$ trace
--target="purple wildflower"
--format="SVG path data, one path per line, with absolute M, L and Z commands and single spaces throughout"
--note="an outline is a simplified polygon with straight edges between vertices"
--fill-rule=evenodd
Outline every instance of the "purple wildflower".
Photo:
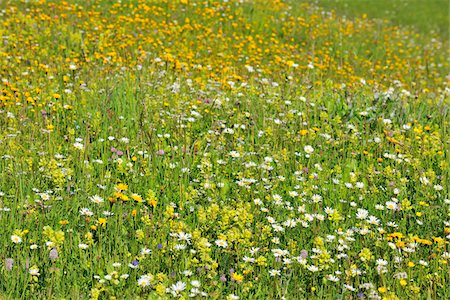
M 132 261 L 129 265 L 129 267 L 133 268 L 137 268 L 139 265 L 139 260 L 136 259 Z
M 50 251 L 49 256 L 49 258 L 53 261 L 57 259 L 58 257 L 58 251 L 54 248 Z
M 14 261 L 12 258 L 7 258 L 5 262 L 5 266 L 8 271 L 11 271 L 13 267 Z

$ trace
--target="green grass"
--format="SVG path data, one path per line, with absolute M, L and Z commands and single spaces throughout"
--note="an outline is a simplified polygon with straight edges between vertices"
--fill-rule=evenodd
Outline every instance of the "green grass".
M 376 18 L 390 21 L 393 24 L 401 26 L 409 26 L 423 34 L 431 34 L 436 33 L 442 38 L 448 41 L 450 25 L 450 3 L 446 0 L 316 0 L 314 2 L 328 10 L 334 10 L 340 15 L 344 15 L 348 17 L 361 16 L 365 14 L 370 18 Z
M 323 8 L 298 2 L 291 7 L 277 0 L 232 1 L 124 1 L 2 1 L 0 8 L 0 299 L 166 299 L 173 298 L 216 299 L 344 299 L 449 299 L 450 275 L 449 125 L 450 97 L 446 43 L 438 35 L 432 36 L 368 17 L 337 18 Z

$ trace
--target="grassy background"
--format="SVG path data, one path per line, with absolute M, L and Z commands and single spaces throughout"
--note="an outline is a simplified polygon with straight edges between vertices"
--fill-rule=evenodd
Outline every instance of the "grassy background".
M 446 0 L 315 0 L 315 3 L 323 7 L 328 10 L 334 10 L 339 14 L 347 16 L 360 16 L 364 14 L 371 18 L 377 18 L 389 20 L 394 24 L 404 26 L 412 26 L 420 32 L 426 34 L 434 32 L 438 33 L 441 37 L 447 40 L 449 39 L 449 26 L 450 2 Z
M 0 210 L 0 299 L 85 299 L 98 294 L 103 299 L 165 299 L 166 289 L 179 280 L 188 284 L 185 299 L 194 279 L 201 281 L 201 289 L 214 299 L 235 293 L 245 299 L 357 299 L 359 291 L 379 293 L 385 299 L 450 299 L 448 264 L 446 235 L 450 233 L 448 221 L 448 127 L 447 56 L 444 45 L 425 34 L 411 34 L 400 28 L 356 17 L 364 12 L 377 11 L 364 5 L 348 15 L 356 18 L 355 22 L 331 16 L 320 9 L 291 0 L 299 9 L 288 9 L 282 0 L 256 0 L 237 6 L 235 1 L 173 0 L 135 1 L 89 0 L 41 2 L 10 0 L 0 4 Z M 308 250 L 308 265 L 276 259 L 272 250 L 289 250 L 289 260 Z M 298 219 L 300 225 L 275 232 L 271 218 L 280 224 Z M 156 276 L 148 288 L 138 287 L 138 279 L 148 272 Z M 375 268 L 378 259 L 387 260 L 390 273 L 379 275 Z M 363 208 L 380 224 L 366 224 L 357 215 Z M 253 264 L 244 262 L 253 246 L 260 248 Z M 180 241 L 173 233 L 192 233 L 192 243 Z M 399 254 L 411 241 L 421 245 L 411 253 Z M 330 274 L 342 275 L 339 283 L 323 281 Z M 241 283 L 231 281 L 231 269 L 244 278 Z M 396 209 L 383 209 L 395 197 L 400 202 Z M 229 247 L 221 248 L 214 242 L 226 237 Z M 41 271 L 39 277 L 26 272 L 34 265 Z M 90 198 L 96 194 L 105 201 L 96 205 Z M 409 275 L 403 284 L 396 277 L 403 273 Z M 85 207 L 91 209 L 92 217 L 79 212 Z M 133 260 L 139 260 L 139 269 L 128 267 Z M 9 271 L 4 262 L 13 258 L 14 264 Z M 23 237 L 21 244 L 13 242 L 12 235 Z M 60 257 L 49 259 L 54 246 Z M 320 203 L 311 200 L 315 194 L 324 197 Z M 286 203 L 279 204 L 274 195 L 282 196 Z M 385 1 L 372 0 L 386 10 Z M 306 156 L 307 144 L 316 150 Z M 270 276 L 270 270 L 280 271 L 280 276 Z M 142 249 L 151 249 L 152 255 L 142 254 Z M 355 284 L 352 292 L 342 284 Z M 336 211 L 325 216 L 327 206 Z M 190 277 L 183 275 L 186 269 L 195 274 Z M 334 241 L 322 241 L 341 233 Z M 371 226 L 369 235 L 359 233 Z M 141 194 L 142 202 L 131 197 Z M 357 266 L 365 273 L 355 274 Z M 374 288 L 361 287 L 370 282 Z

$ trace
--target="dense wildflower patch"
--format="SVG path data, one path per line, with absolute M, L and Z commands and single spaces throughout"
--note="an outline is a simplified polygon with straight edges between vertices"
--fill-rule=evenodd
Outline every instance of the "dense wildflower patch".
M 260 299 L 364 298 L 375 299 L 449 298 L 450 204 L 448 189 L 449 106 L 448 43 L 435 36 L 425 36 L 387 22 L 365 18 L 344 18 L 313 5 L 284 1 L 187 1 L 39 1 L 0 3 L 0 85 L 0 249 L 0 298 L 163 299 L 167 298 Z

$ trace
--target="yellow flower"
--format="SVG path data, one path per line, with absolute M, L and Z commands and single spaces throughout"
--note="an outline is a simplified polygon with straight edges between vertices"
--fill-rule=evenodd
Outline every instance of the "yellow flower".
M 405 279 L 401 279 L 400 281 L 400 285 L 402 286 L 406 286 L 407 285 L 407 281 Z
M 399 299 L 395 294 L 391 293 L 386 296 L 381 299 L 383 300 L 397 300 Z
M 308 130 L 307 129 L 303 129 L 299 131 L 299 134 L 302 136 L 304 136 L 308 134 Z
M 259 256 L 255 261 L 255 263 L 259 266 L 265 266 L 268 264 L 266 263 L 267 259 L 263 256 Z
M 439 245 L 440 246 L 441 246 L 447 242 L 442 238 L 438 237 L 433 237 L 433 241 Z
M 379 287 L 378 290 L 378 292 L 382 293 L 386 293 L 387 292 L 387 288 L 383 287 Z
M 405 245 L 406 244 L 402 241 L 398 241 L 394 244 L 399 248 L 403 248 Z
M 105 218 L 99 218 L 98 220 L 98 224 L 102 226 L 105 226 L 107 222 L 107 219 Z
M 363 248 L 359 254 L 359 258 L 360 257 L 362 261 L 369 261 L 373 259 L 373 256 L 370 250 L 371 249 L 365 248 Z
M 236 273 L 233 273 L 231 276 L 236 282 L 241 283 L 244 278 L 244 276 L 240 274 Z
M 419 294 L 420 292 L 420 288 L 414 285 L 410 286 L 411 291 L 416 294 Z
M 142 240 L 145 236 L 144 232 L 142 231 L 144 230 L 138 229 L 135 234 L 137 239 L 140 240 Z
M 432 245 L 432 241 L 425 239 L 420 239 L 418 242 L 425 245 Z
M 156 207 L 157 201 L 156 194 L 153 190 L 149 189 L 147 193 L 147 195 L 146 199 L 147 203 L 151 205 L 152 207 Z
M 162 281 L 166 280 L 167 276 L 163 273 L 157 273 L 156 276 L 157 280 L 161 282 L 164 282 Z
M 162 296 L 166 294 L 166 288 L 163 284 L 159 284 L 155 286 L 156 293 L 161 296 Z
M 116 185 L 115 188 L 120 191 L 127 191 L 128 189 L 128 185 L 123 183 L 120 183 Z
M 137 202 L 139 202 L 139 203 L 143 201 L 142 197 L 140 195 L 136 194 L 132 194 L 131 197 L 131 198 Z

